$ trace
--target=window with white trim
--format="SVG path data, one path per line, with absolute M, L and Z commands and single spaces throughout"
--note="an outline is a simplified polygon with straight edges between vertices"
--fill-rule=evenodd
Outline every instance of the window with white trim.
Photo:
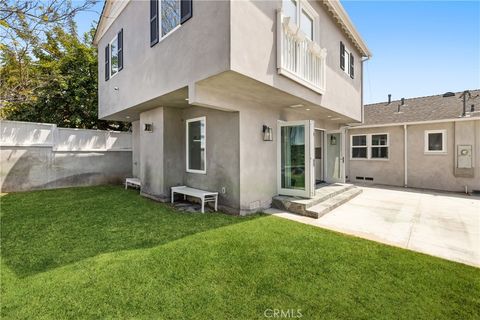
M 152 47 L 159 42 L 161 38 L 163 38 L 178 28 L 182 24 L 189 20 L 192 16 L 193 5 L 192 0 L 150 0 L 150 16 L 149 20 L 150 28 L 150 46 Z
M 352 52 L 346 48 L 344 43 L 340 40 L 340 68 L 348 75 L 353 79 L 354 77 L 354 69 L 355 71 L 354 62 L 354 57 Z
M 112 40 L 110 43 L 110 77 L 113 77 L 118 71 L 118 36 L 116 35 Z
M 351 147 L 350 157 L 352 160 L 359 159 L 368 159 L 377 160 L 381 159 L 388 160 L 389 158 L 389 137 L 388 133 L 375 133 L 373 134 L 367 134 L 351 135 L 350 143 Z
M 447 140 L 446 134 L 446 130 L 426 130 L 425 132 L 424 149 L 425 153 L 433 153 L 431 154 L 440 153 L 446 153 L 447 151 L 446 138 Z
M 292 18 L 292 22 L 296 24 L 305 35 L 306 37 L 312 41 L 315 41 L 316 28 L 316 19 L 318 15 L 306 0 L 283 0 L 283 4 L 282 6 L 284 15 Z
M 161 17 L 160 15 L 161 31 L 161 36 L 163 37 L 173 30 L 176 26 L 180 25 L 180 0 L 160 0 L 160 9 Z
M 372 134 L 371 137 L 371 158 L 374 159 L 388 159 L 388 134 Z
M 206 173 L 206 118 L 204 117 L 197 118 L 186 120 L 186 168 L 187 172 L 196 173 Z
M 351 158 L 354 159 L 367 159 L 368 157 L 367 135 L 352 135 L 351 138 Z

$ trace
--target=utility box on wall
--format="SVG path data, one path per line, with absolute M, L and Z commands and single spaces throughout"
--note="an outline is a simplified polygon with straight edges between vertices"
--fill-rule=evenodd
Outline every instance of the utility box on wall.
M 474 172 L 472 154 L 472 145 L 457 145 L 456 162 L 455 172 L 455 176 L 460 177 L 474 177 Z
M 458 145 L 457 148 L 457 168 L 463 168 L 467 169 L 472 168 L 472 145 Z

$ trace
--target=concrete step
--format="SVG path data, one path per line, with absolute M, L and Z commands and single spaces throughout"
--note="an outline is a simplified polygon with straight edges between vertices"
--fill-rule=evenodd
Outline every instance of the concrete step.
M 325 184 L 317 188 L 315 193 L 315 197 L 308 199 L 303 198 L 299 197 L 287 196 L 277 196 L 272 199 L 272 206 L 275 208 L 288 211 L 302 215 L 312 217 L 317 217 L 317 214 L 308 210 L 317 205 L 325 202 L 330 199 L 354 189 L 359 189 L 355 186 L 348 184 L 344 184 L 336 183 L 334 184 Z
M 362 193 L 362 189 L 354 187 L 346 191 L 336 195 L 334 197 L 330 198 L 325 201 L 318 204 L 307 209 L 307 215 L 314 218 L 318 218 L 324 215 L 352 199 L 361 193 Z
M 309 201 L 307 205 L 306 206 L 307 209 L 327 200 L 337 195 L 357 187 L 349 184 L 332 184 L 334 185 L 329 185 L 328 188 L 322 188 L 316 189 L 315 193 L 315 197 Z

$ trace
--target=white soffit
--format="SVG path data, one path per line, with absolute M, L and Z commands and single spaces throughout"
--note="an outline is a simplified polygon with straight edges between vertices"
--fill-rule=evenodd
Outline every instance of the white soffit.
M 97 45 L 99 41 L 112 24 L 113 22 L 120 14 L 130 1 L 131 0 L 106 0 L 101 14 L 99 23 L 98 23 L 95 35 L 93 42 L 94 45 Z
M 372 55 L 366 44 L 354 26 L 347 13 L 341 4 L 339 0 L 323 0 L 322 2 L 326 7 L 329 12 L 356 47 L 364 57 L 371 58 Z

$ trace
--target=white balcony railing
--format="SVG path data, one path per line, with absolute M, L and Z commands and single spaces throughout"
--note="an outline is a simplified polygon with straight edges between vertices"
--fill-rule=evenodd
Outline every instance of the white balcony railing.
M 292 22 L 290 17 L 284 16 L 280 8 L 277 14 L 277 68 L 279 73 L 290 78 L 319 93 L 324 94 L 326 87 L 326 60 L 327 50 L 321 47 L 315 42 L 308 39 L 295 23 Z

